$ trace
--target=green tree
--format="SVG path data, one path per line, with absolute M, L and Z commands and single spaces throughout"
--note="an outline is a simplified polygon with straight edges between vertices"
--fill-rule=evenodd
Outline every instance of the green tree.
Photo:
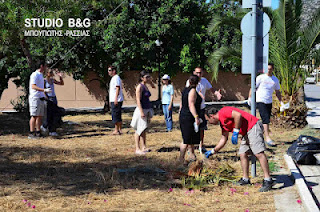
M 23 87 L 26 95 L 28 96 L 29 76 L 37 67 L 36 61 L 45 56 L 47 60 L 52 61 L 56 66 L 62 70 L 73 74 L 74 78 L 82 80 L 89 71 L 96 71 L 103 79 L 107 78 L 106 74 L 100 74 L 106 72 L 106 67 L 110 60 L 103 48 L 99 45 L 105 24 L 104 20 L 110 11 L 114 10 L 120 1 L 97 1 L 93 0 L 87 1 L 74 1 L 70 0 L 64 1 L 41 1 L 23 2 L 16 0 L 10 0 L 0 5 L 0 25 L 2 30 L 0 32 L 0 96 L 8 84 L 8 80 L 12 77 L 18 77 L 15 81 L 16 85 Z M 40 28 L 26 28 L 24 25 L 26 18 L 61 18 L 65 23 L 60 30 L 68 30 L 67 22 L 69 17 L 76 18 L 90 18 L 92 23 L 90 28 L 91 36 L 84 39 L 76 37 L 24 37 L 24 31 L 30 29 L 34 29 L 38 30 Z
M 275 75 L 279 78 L 282 92 L 290 96 L 295 94 L 303 84 L 304 72 L 300 67 L 305 64 L 310 64 L 309 61 L 314 57 L 318 57 L 319 53 L 319 49 L 315 48 L 316 44 L 320 43 L 320 10 L 317 11 L 307 26 L 301 26 L 301 14 L 303 5 L 301 0 L 280 0 L 279 8 L 275 10 L 264 8 L 270 17 L 272 22 L 270 33 L 269 56 L 271 62 L 275 63 Z M 212 52 L 208 62 L 214 73 L 218 74 L 219 65 L 224 61 L 232 61 L 240 67 L 241 61 L 241 48 L 240 44 L 235 46 L 224 46 Z M 240 29 L 240 23 L 244 13 L 240 10 L 234 17 L 228 18 L 220 16 L 216 16 L 211 23 L 211 30 L 215 30 L 218 26 L 225 25 L 233 26 L 236 24 Z
M 190 71 L 199 65 L 204 66 L 206 59 L 205 51 L 207 43 L 206 28 L 211 18 L 210 5 L 204 0 L 167 0 L 163 1 L 157 0 L 137 0 L 132 7 L 124 7 L 121 13 L 115 18 L 110 20 L 104 36 L 104 47 L 107 53 L 111 56 L 114 63 L 121 70 L 135 70 L 146 69 L 154 71 L 158 70 L 158 50 L 155 43 L 157 39 L 161 40 L 163 43 L 161 47 L 161 70 L 166 73 L 174 74 L 178 71 Z
M 212 11 L 214 15 L 208 26 L 208 33 L 211 39 L 213 39 L 213 43 L 212 47 L 208 53 L 208 61 L 209 71 L 213 73 L 213 78 L 217 79 L 219 69 L 226 71 L 230 70 L 234 72 L 239 70 L 239 68 L 241 65 L 241 38 L 240 23 L 242 18 L 246 12 L 246 10 L 241 9 L 241 1 L 215 0 L 213 6 Z
M 301 67 L 302 65 L 307 64 L 307 61 L 311 59 L 313 55 L 320 51 L 315 49 L 316 44 L 320 43 L 320 9 L 318 9 L 312 20 L 310 20 L 309 24 L 305 26 L 301 26 L 301 16 L 303 5 L 302 0 L 280 0 L 279 10 L 271 11 L 270 15 L 272 19 L 272 27 L 270 31 L 270 60 L 275 64 L 276 70 L 275 74 L 279 79 L 281 83 L 281 88 L 284 93 L 291 96 L 297 92 L 299 88 L 303 85 L 304 71 Z

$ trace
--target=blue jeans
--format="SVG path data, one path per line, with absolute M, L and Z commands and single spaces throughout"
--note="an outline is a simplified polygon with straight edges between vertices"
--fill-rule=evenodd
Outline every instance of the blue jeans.
M 170 112 L 168 109 L 169 105 L 170 104 L 164 104 L 162 105 L 163 109 L 163 113 L 165 118 L 167 129 L 169 131 L 171 131 L 173 126 L 172 115 L 172 107 Z

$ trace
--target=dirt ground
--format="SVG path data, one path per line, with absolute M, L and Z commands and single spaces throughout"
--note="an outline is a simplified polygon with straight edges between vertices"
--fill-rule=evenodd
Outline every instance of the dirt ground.
M 0 114 L 0 211 L 157 211 L 275 211 L 273 193 L 282 191 L 276 190 L 265 193 L 258 192 L 263 177 L 259 164 L 257 168 L 258 176 L 251 180 L 254 185 L 244 187 L 236 186 L 231 183 L 224 183 L 219 186 L 212 186 L 197 190 L 188 190 L 181 185 L 181 177 L 186 175 L 187 170 L 176 163 L 179 153 L 179 145 L 182 140 L 180 131 L 178 127 L 178 115 L 174 113 L 174 123 L 175 129 L 171 133 L 166 132 L 163 116 L 155 116 L 152 120 L 151 127 L 147 136 L 147 145 L 152 151 L 145 156 L 135 156 L 134 131 L 129 126 L 133 114 L 129 113 L 123 115 L 124 125 L 124 134 L 120 136 L 111 136 L 112 129 L 111 116 L 107 114 L 93 114 L 65 116 L 63 127 L 57 130 L 61 136 L 57 138 L 48 137 L 37 140 L 28 140 L 28 118 L 18 114 Z M 292 141 L 298 137 L 303 130 L 297 129 L 293 130 L 275 129 L 271 127 L 272 136 L 279 146 L 267 150 L 272 171 L 284 166 L 282 156 Z M 228 142 L 224 149 L 209 160 L 226 161 L 236 170 L 235 175 L 241 177 L 240 163 L 237 154 L 237 147 Z M 205 142 L 206 148 L 210 149 L 216 145 L 221 135 L 220 127 L 211 125 L 205 133 Z M 198 160 L 202 158 L 197 151 Z

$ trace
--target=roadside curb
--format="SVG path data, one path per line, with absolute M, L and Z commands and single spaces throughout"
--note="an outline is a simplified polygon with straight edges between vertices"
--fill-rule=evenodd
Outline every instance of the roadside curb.
M 297 188 L 304 207 L 308 212 L 315 212 L 320 211 L 318 207 L 305 182 L 304 177 L 300 172 L 296 165 L 292 159 L 289 155 L 285 154 L 284 157 L 285 160 L 289 170 L 290 170 L 292 178 L 293 177 L 295 181 L 295 183 Z

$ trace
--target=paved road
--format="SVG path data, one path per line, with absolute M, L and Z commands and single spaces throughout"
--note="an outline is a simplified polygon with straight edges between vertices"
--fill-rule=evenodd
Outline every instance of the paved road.
M 304 86 L 305 94 L 306 106 L 312 110 L 309 110 L 307 114 L 307 118 L 308 126 L 311 128 L 320 129 L 320 85 L 311 84 L 307 84 Z
M 315 106 L 316 107 L 320 107 L 320 85 L 310 84 L 306 84 L 304 85 L 305 95 L 305 100 L 309 103 Z

